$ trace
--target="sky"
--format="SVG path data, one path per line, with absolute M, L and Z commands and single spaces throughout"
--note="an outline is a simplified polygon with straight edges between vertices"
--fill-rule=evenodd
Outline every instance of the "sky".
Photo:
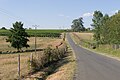
M 17 22 L 15 21 L 20 21 L 24 23 L 24 28 L 34 28 L 34 25 L 37 25 L 37 28 L 42 29 L 66 29 L 71 28 L 72 20 L 81 17 L 83 17 L 84 26 L 87 28 L 92 26 L 89 25 L 92 24 L 92 20 L 93 14 L 94 11 L 99 10 L 104 14 L 108 14 L 111 15 L 115 14 L 119 9 L 120 11 L 120 0 L 84 0 L 0 0 L 0 27 L 4 27 L 5 26 L 7 28 L 11 28 L 13 23 Z

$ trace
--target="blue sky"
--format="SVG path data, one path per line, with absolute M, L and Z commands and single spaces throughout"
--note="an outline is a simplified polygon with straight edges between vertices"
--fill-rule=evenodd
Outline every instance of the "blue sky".
M 4 26 L 8 28 L 12 27 L 12 23 L 13 23 L 16 21 L 21 21 L 24 23 L 24 27 L 27 28 L 31 27 L 32 28 L 34 27 L 31 25 L 39 25 L 38 29 L 57 29 L 62 28 L 60 29 L 66 28 L 64 29 L 70 28 L 70 26 L 72 22 L 72 20 L 78 18 L 82 16 L 84 20 L 84 23 L 85 27 L 90 27 L 91 22 L 92 24 L 91 18 L 92 20 L 92 15 L 95 10 L 99 10 L 103 12 L 104 14 L 107 13 L 110 15 L 113 15 L 116 11 L 120 9 L 120 0 L 98 0 L 100 1 L 94 0 L 59 0 L 0 0 L 0 27 L 2 27 Z

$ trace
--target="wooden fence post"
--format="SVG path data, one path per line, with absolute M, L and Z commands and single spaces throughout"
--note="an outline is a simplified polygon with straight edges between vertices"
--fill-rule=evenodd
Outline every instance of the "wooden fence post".
M 30 74 L 32 74 L 32 65 L 33 57 L 33 53 L 31 53 L 30 58 Z
M 18 54 L 18 80 L 20 80 L 20 54 Z

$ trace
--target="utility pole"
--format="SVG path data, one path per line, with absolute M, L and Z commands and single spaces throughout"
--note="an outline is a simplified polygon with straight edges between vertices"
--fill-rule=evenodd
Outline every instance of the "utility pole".
M 36 36 L 37 38 L 36 33 L 37 27 L 39 27 L 39 25 L 33 25 L 34 28 L 35 26 L 35 54 L 36 54 L 37 42 Z

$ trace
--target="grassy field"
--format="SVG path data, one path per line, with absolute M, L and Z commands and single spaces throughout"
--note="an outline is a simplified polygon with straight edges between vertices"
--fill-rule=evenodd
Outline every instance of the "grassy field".
M 93 33 L 74 33 L 78 35 L 81 39 L 86 40 L 92 41 L 93 39 Z
M 17 70 L 18 66 L 17 68 L 18 64 L 17 62 L 18 54 L 0 54 L 0 80 L 14 80 L 18 78 Z M 31 53 L 23 53 L 25 54 L 21 54 L 21 75 L 25 75 L 28 74 L 29 71 L 28 62 L 30 54 Z
M 81 45 L 85 47 L 93 47 L 90 45 L 94 45 L 95 42 L 93 38 L 93 33 L 81 33 L 73 32 L 75 33 L 71 33 L 71 35 L 77 44 Z
M 53 47 L 56 43 L 57 45 L 57 41 L 61 41 L 61 39 L 59 38 L 53 38 L 43 37 L 45 38 L 41 37 L 37 37 L 37 49 L 42 49 L 48 46 L 49 44 L 50 46 L 53 42 Z M 0 36 L 0 51 L 4 52 L 9 51 L 15 51 L 17 50 L 11 47 L 9 42 L 6 42 L 6 38 L 8 37 L 5 36 Z M 34 41 L 35 43 L 35 38 L 34 37 L 30 37 L 29 40 L 28 44 L 31 46 L 27 49 L 28 50 L 34 49 L 35 46 Z M 27 48 L 23 48 L 23 50 L 26 50 L 26 49 Z
M 65 30 L 34 30 L 30 29 L 32 30 L 27 30 L 25 31 L 29 33 L 28 34 L 32 37 L 36 36 L 35 35 L 39 37 L 58 37 L 62 34 L 61 33 L 65 32 Z M 7 36 L 11 33 L 10 32 L 9 30 L 0 30 L 0 36 Z
M 117 57 L 120 58 L 120 49 L 119 49 L 116 50 L 112 48 L 112 45 L 101 45 L 95 49 L 90 48 L 90 49 L 100 53 L 101 54 L 108 55 L 113 57 Z M 93 33 L 74 33 L 80 37 L 80 39 L 90 42 L 94 42 L 93 37 Z M 71 37 L 73 38 L 76 43 L 80 45 L 81 41 L 81 40 L 78 39 L 75 35 L 71 33 Z M 86 46 L 87 45 L 83 43 L 82 47 L 83 46 L 88 48 L 90 47 Z
M 69 47 L 67 56 L 62 59 L 63 60 L 58 61 L 56 66 L 58 66 L 52 74 L 48 76 L 46 80 L 73 80 L 74 70 L 75 72 L 76 62 L 75 57 L 72 51 Z M 18 60 L 17 62 L 19 52 L 18 54 L 0 54 L 0 80 L 17 80 L 18 76 L 17 72 L 18 66 L 17 68 L 18 64 Z M 38 49 L 45 48 L 48 46 L 52 46 L 54 48 L 61 43 L 62 39 L 58 38 L 54 38 L 42 37 L 37 37 L 37 47 Z M 25 53 L 20 53 L 21 59 L 21 76 L 23 76 L 27 75 L 30 71 L 30 67 L 28 61 L 30 57 L 31 53 L 35 53 L 33 52 L 23 52 Z M 5 41 L 6 37 L 7 36 L 1 36 L 0 39 L 1 41 L 0 46 L 0 50 L 3 51 L 14 51 L 15 49 L 10 47 L 10 44 Z M 32 37 L 28 40 L 30 40 L 28 43 L 31 47 L 27 49 L 34 49 L 34 37 Z M 43 51 L 37 51 L 37 54 L 43 53 Z M 39 72 L 34 75 L 39 75 L 43 72 Z
M 12 80 L 17 79 L 18 75 L 17 74 L 17 64 L 18 66 L 17 62 L 18 54 L 0 54 L 0 80 Z M 54 47 L 59 44 L 62 40 L 63 39 L 57 38 L 47 38 L 49 37 L 44 38 L 38 37 L 37 40 L 37 48 L 39 48 L 39 49 L 47 47 L 49 45 L 53 46 Z M 29 71 L 28 62 L 30 55 L 32 52 L 27 52 L 19 54 L 21 55 L 21 75 L 26 75 Z M 0 45 L 0 49 L 1 51 L 5 51 L 12 50 L 10 51 L 16 50 L 8 46 L 11 44 L 5 42 L 5 38 L 7 38 L 3 36 L 1 37 L 0 36 L 0 41 L 1 41 Z M 34 37 L 31 37 L 29 43 L 31 47 L 28 49 L 33 49 L 34 47 Z M 38 51 L 37 53 L 42 53 L 42 51 Z

